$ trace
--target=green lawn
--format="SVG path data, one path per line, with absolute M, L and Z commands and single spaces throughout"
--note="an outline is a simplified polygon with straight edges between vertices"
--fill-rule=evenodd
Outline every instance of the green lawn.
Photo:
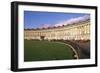
M 28 62 L 29 61 L 37 61 L 52 60 L 60 60 L 69 59 L 73 59 L 73 53 L 72 49 L 68 46 L 64 45 L 66 44 L 61 44 L 56 42 L 44 41 L 38 41 L 28 40 L 24 40 L 24 61 Z

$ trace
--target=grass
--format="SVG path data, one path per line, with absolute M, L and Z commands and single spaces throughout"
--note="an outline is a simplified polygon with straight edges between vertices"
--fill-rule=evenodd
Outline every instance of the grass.
M 55 60 L 60 60 L 69 59 L 73 59 L 73 53 L 72 49 L 68 46 L 64 45 L 66 44 L 61 44 L 56 42 L 44 41 L 38 41 L 28 40 L 24 40 L 24 60 L 25 62 L 32 61 L 40 61 Z

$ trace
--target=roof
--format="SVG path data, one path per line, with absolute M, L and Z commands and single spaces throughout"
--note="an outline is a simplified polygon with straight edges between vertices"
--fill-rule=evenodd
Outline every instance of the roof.
M 88 22 L 90 22 L 90 19 L 83 21 L 78 21 L 80 22 L 70 24 L 59 26 L 56 27 L 56 26 L 44 28 L 37 28 L 25 29 L 23 30 L 38 30 L 49 29 L 60 28 L 69 26 L 78 25 Z

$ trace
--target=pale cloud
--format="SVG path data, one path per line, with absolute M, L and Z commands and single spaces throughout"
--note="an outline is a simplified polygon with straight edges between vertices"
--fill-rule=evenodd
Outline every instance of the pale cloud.
M 50 27 L 50 24 L 43 24 L 43 25 L 38 28 L 46 28 Z
M 54 25 L 54 26 L 58 27 L 56 26 L 61 26 L 71 24 L 76 23 L 80 21 L 84 21 L 91 18 L 90 17 L 89 15 L 85 15 L 85 16 L 74 18 L 72 18 L 68 20 L 60 22 Z
M 61 21 L 56 24 L 53 25 L 49 24 L 44 24 L 39 28 L 45 28 L 52 27 L 56 27 L 66 25 L 76 23 L 82 21 L 86 21 L 84 20 L 90 19 L 90 15 L 87 15 L 79 17 L 75 18 L 72 18 L 68 20 L 65 21 Z

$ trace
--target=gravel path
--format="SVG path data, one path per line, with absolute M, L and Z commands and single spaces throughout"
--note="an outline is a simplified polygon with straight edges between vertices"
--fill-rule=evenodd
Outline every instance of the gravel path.
M 81 59 L 89 59 L 90 57 L 90 41 L 59 41 L 61 42 L 65 42 L 63 43 L 70 44 L 77 52 L 80 60 Z

